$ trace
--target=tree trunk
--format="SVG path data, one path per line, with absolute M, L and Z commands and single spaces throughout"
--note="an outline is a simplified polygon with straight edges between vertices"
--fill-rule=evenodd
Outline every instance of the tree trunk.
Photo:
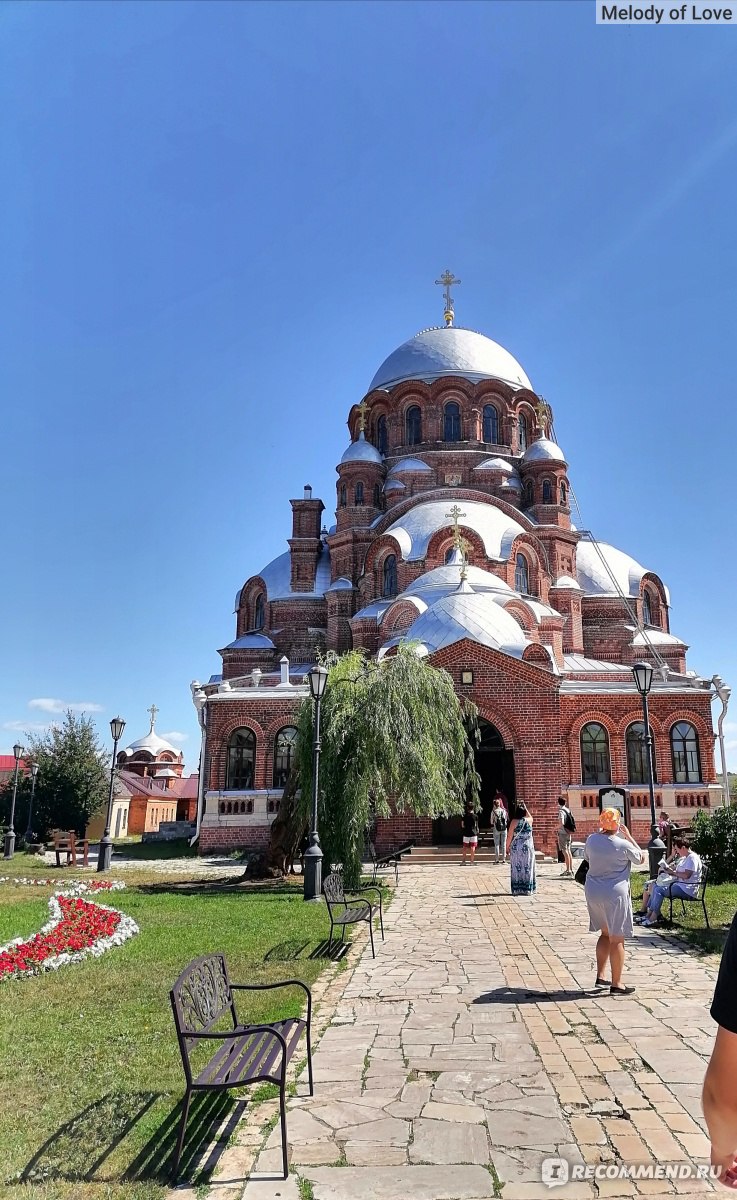
M 285 786 L 278 813 L 271 825 L 270 842 L 264 856 L 264 874 L 290 874 L 302 840 L 307 828 L 307 821 L 301 808 L 298 791 L 299 783 L 299 773 L 297 769 L 292 769 Z

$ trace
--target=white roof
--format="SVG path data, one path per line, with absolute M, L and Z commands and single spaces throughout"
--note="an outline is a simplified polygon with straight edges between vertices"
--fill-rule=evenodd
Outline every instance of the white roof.
M 647 627 L 645 633 L 641 632 L 637 632 L 632 641 L 632 645 L 638 647 L 646 647 L 649 645 L 664 645 L 685 646 L 684 642 L 675 636 L 655 628 Z M 630 627 L 634 631 L 634 627 Z
M 572 655 L 564 655 L 564 669 L 569 672 L 582 672 L 601 673 L 605 672 L 625 674 L 631 677 L 631 667 L 616 663 L 588 658 L 583 655 L 574 654 Z
M 553 586 L 557 588 L 566 588 L 574 590 L 581 590 L 580 584 L 572 577 L 568 575 L 560 575 Z
M 593 543 L 589 537 L 583 537 L 576 547 L 576 564 L 578 581 L 584 592 L 591 595 L 612 596 L 620 595 L 614 581 L 615 579 L 625 597 L 639 597 L 641 580 L 648 570 L 624 552 L 604 542 Z M 597 553 L 597 545 L 601 554 Z
M 425 558 L 430 538 L 439 529 L 452 526 L 452 520 L 448 514 L 449 500 L 439 501 L 428 501 L 414 505 L 385 531 L 396 538 L 406 562 Z M 465 515 L 459 519 L 462 526 L 476 531 L 483 541 L 486 554 L 492 559 L 507 559 L 514 539 L 525 531 L 522 525 L 509 517 L 492 503 L 463 500 L 462 507 Z
M 428 593 L 437 594 L 437 598 L 456 591 L 460 583 L 460 555 L 454 555 L 455 560 L 425 573 L 415 580 L 398 599 L 413 596 L 421 596 L 426 599 Z M 475 592 L 491 592 L 502 593 L 503 600 L 509 599 L 515 594 L 507 583 L 493 573 L 469 564 L 467 568 L 467 581 Z
M 274 643 L 267 635 L 256 632 L 249 632 L 236 639 L 227 645 L 224 649 L 275 649 Z
M 372 379 L 369 390 L 390 388 L 404 380 L 416 379 L 428 382 L 444 376 L 459 376 L 472 381 L 490 378 L 502 380 L 515 388 L 532 388 L 530 380 L 517 360 L 504 348 L 483 334 L 465 328 L 442 326 L 421 331 L 392 352 L 382 364 Z
M 510 463 L 498 456 L 488 458 L 477 465 L 473 470 L 493 470 L 500 471 L 506 474 L 516 474 L 516 468 Z
M 520 659 L 529 642 L 518 622 L 488 594 L 476 592 L 462 585 L 457 591 L 437 601 L 421 615 L 403 635 L 404 641 L 419 641 L 433 651 L 466 638 Z
M 164 751 L 172 752 L 178 756 L 182 753 L 180 750 L 165 739 L 159 736 L 154 730 L 150 732 L 144 737 L 133 742 L 126 748 L 125 755 L 132 755 L 138 752 L 143 751 L 150 753 L 155 758 L 160 753 Z
M 291 560 L 289 551 L 284 552 L 264 567 L 258 574 L 265 582 L 268 601 L 295 596 L 322 596 L 331 584 L 331 571 L 329 549 L 324 542 L 319 556 L 313 590 L 305 592 L 291 592 Z
M 431 473 L 432 468 L 423 461 L 413 457 L 407 457 L 400 460 L 389 469 L 388 476 L 393 476 L 402 473 L 413 471 Z

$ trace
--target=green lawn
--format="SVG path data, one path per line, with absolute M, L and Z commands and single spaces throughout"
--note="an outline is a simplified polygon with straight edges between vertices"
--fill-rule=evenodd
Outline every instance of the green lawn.
M 706 902 L 711 930 L 706 929 L 702 904 L 686 902 L 684 915 L 679 899 L 673 901 L 673 926 L 669 932 L 682 938 L 690 944 L 707 952 L 721 954 L 730 924 L 737 909 L 737 884 L 707 885 Z M 644 884 L 648 874 L 633 873 L 631 880 L 635 911 L 638 910 Z M 661 912 L 661 916 L 668 917 L 669 903 L 666 899 Z
M 198 858 L 198 851 L 196 846 L 190 846 L 188 839 L 175 839 L 157 842 L 143 842 L 140 837 L 115 840 L 113 846 L 113 866 L 116 855 L 126 859 L 145 860 L 177 858 Z
M 168 995 L 173 980 L 190 959 L 209 951 L 225 951 L 234 981 L 257 982 L 295 976 L 312 983 L 326 960 L 308 957 L 329 931 L 325 908 L 303 903 L 300 888 L 292 885 L 245 885 L 241 880 L 224 886 L 126 871 L 127 890 L 109 896 L 110 905 L 130 914 L 140 926 L 140 934 L 102 957 L 32 979 L 0 983 L 0 1190 L 21 1200 L 160 1200 L 168 1186 L 167 1162 L 183 1089 L 183 1077 Z M 33 931 L 46 921 L 49 889 L 0 885 L 0 944 Z M 301 1001 L 295 990 L 279 1000 L 272 991 L 259 999 L 238 1001 L 241 1019 L 263 1020 L 297 1012 Z M 15 874 L 57 875 L 55 871 L 41 870 L 19 855 Z M 196 1111 L 193 1132 L 206 1136 L 206 1112 L 198 1127 Z M 233 1104 L 222 1097 L 214 1101 L 221 1114 Z

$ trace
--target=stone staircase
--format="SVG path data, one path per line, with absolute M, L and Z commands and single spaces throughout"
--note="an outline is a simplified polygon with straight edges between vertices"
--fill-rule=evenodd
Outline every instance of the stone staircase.
M 461 860 L 462 849 L 460 845 L 434 845 L 432 846 L 414 846 L 410 852 L 402 856 L 401 868 L 430 865 L 447 866 L 460 864 Z M 479 864 L 494 865 L 494 853 L 493 842 L 488 845 L 485 840 L 478 845 L 474 861 Z M 536 862 L 554 862 L 555 860 L 541 851 L 536 851 Z

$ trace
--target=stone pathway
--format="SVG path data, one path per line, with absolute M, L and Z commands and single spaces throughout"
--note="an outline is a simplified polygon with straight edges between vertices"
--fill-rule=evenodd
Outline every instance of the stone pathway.
M 573 1200 L 609 1196 L 700 1197 L 714 1188 L 700 1180 L 580 1180 L 549 1190 L 540 1180 L 543 1159 L 560 1156 L 570 1164 L 709 1162 L 700 1107 L 701 1085 L 715 1030 L 707 1013 L 718 966 L 657 933 L 640 930 L 628 949 L 627 977 L 638 989 L 629 1000 L 593 993 L 594 961 L 582 888 L 560 879 L 557 865 L 539 868 L 539 890 L 534 897 L 512 898 L 508 891 L 508 871 L 477 866 L 404 867 L 375 961 L 366 946 L 352 974 L 337 975 L 329 987 L 336 1000 L 321 1015 L 326 1027 L 315 1053 L 315 1096 L 308 1097 L 304 1074 L 288 1109 L 292 1175 L 281 1181 L 279 1127 L 272 1131 L 249 1176 L 259 1141 L 253 1125 L 244 1120 L 213 1181 L 209 1200 L 455 1200 L 539 1200 L 550 1194 Z

